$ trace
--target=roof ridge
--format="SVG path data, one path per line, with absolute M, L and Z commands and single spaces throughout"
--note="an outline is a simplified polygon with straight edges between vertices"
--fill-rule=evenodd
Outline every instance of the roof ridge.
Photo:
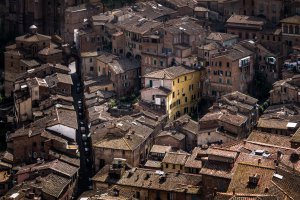
M 263 168 L 271 170 L 275 170 L 275 166 L 274 168 L 266 166 L 257 165 L 255 164 L 243 162 L 239 162 L 238 164 L 251 166 L 254 167 Z

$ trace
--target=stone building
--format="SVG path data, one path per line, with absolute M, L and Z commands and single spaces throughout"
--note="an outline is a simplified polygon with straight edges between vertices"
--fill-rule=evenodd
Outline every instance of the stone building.
M 197 54 L 197 46 L 205 43 L 205 39 L 209 31 L 204 28 L 196 19 L 188 17 L 183 17 L 176 19 L 172 19 L 166 22 L 163 27 L 160 27 L 155 29 L 144 36 L 142 42 L 142 58 L 141 63 L 142 71 L 142 75 L 158 70 L 163 69 L 176 64 L 181 65 L 192 66 L 196 66 L 198 63 L 198 59 L 193 55 Z
M 300 16 L 296 15 L 291 17 L 283 19 L 280 21 L 282 30 L 282 39 L 283 51 L 283 55 L 286 56 L 292 53 L 292 47 L 300 45 L 299 37 L 300 35 Z
M 5 30 L 6 33 L 17 33 L 22 34 L 27 32 L 27 28 L 32 24 L 36 24 L 37 26 L 41 28 L 41 33 L 48 35 L 58 34 L 61 35 L 63 34 L 65 22 L 65 11 L 67 7 L 74 6 L 81 4 L 89 0 L 53 0 L 45 2 L 46 1 L 18 0 L 6 0 L 6 7 L 9 13 L 6 17 L 6 21 Z
M 243 15 L 237 15 L 233 14 L 226 22 L 226 29 L 227 33 L 234 34 L 238 35 L 240 39 L 255 39 L 260 33 L 263 29 L 265 24 L 265 22 L 263 19 L 255 17 Z
M 107 164 L 112 162 L 114 158 L 122 158 L 126 159 L 128 163 L 132 166 L 137 166 L 141 163 L 145 162 L 148 154 L 153 144 L 154 133 L 152 129 L 138 122 L 132 117 L 127 116 L 120 119 L 115 120 L 106 122 L 101 124 L 93 130 L 91 136 L 93 153 L 95 170 L 98 170 L 102 168 Z
M 190 155 L 191 154 L 186 153 L 176 152 L 167 152 L 165 156 L 162 161 L 162 167 L 163 171 L 167 173 L 172 172 L 182 173 L 185 172 L 185 168 L 184 167 L 187 160 Z
M 247 93 L 248 91 L 249 85 L 252 81 L 254 75 L 253 56 L 253 52 L 245 48 L 239 44 L 237 44 L 229 48 L 224 51 L 217 53 L 212 56 L 210 64 L 207 68 L 208 80 L 208 90 L 206 95 L 214 97 L 220 97 L 221 95 L 229 93 L 235 91 L 239 91 L 243 93 Z
M 273 84 L 273 88 L 270 92 L 270 103 L 273 104 L 292 103 L 297 103 L 300 101 L 299 96 L 300 76 L 298 75 L 296 75 L 291 78 L 286 79 L 278 81 Z
M 108 186 L 112 184 L 123 189 L 116 190 L 116 192 L 124 190 L 129 190 L 133 192 L 134 198 L 141 199 L 147 199 L 151 200 L 160 199 L 170 199 L 179 200 L 183 199 L 192 200 L 190 199 L 201 200 L 201 176 L 175 172 L 166 173 L 162 171 L 158 170 L 139 168 L 135 168 L 127 170 L 121 165 L 117 166 L 112 165 L 110 166 L 108 165 L 102 170 L 97 173 L 93 178 L 94 188 L 108 188 Z
M 120 33 L 118 34 L 113 35 L 114 37 L 112 39 L 113 52 L 117 52 L 119 56 L 120 55 L 126 56 L 128 58 L 132 57 L 140 60 L 141 58 L 141 53 L 142 49 L 141 45 L 142 41 L 142 37 L 150 31 L 163 25 L 162 24 L 162 23 L 157 21 L 148 19 L 138 16 L 133 16 L 116 23 L 116 27 L 118 28 Z M 119 38 L 123 38 L 120 41 Z M 119 48 L 114 48 L 117 47 Z
M 177 11 L 179 16 L 184 16 L 188 15 L 189 16 L 193 16 L 194 12 L 194 9 L 196 5 L 196 2 L 192 0 L 172 0 L 174 1 L 168 0 L 157 0 L 157 2 L 165 6 L 175 10 Z
M 65 19 L 64 20 L 64 28 L 62 33 L 61 34 L 64 39 L 65 42 L 69 43 L 73 43 L 75 38 L 76 30 L 77 32 L 82 25 L 84 23 L 94 15 L 98 14 L 103 11 L 103 5 L 99 2 L 101 1 L 96 1 L 93 3 L 86 3 L 73 6 L 67 7 L 64 12 Z
M 72 199 L 75 194 L 77 187 L 78 179 L 79 167 L 74 165 L 63 162 L 59 160 L 55 160 L 48 162 L 40 161 L 37 163 L 20 167 L 17 173 L 15 174 L 16 184 L 2 199 L 21 198 L 36 198 L 49 200 L 52 199 Z
M 197 137 L 198 145 L 206 145 L 231 142 L 235 141 L 241 138 L 246 138 L 257 123 L 258 119 L 258 111 L 257 104 L 258 100 L 242 93 L 236 91 L 223 96 L 219 99 L 215 105 L 210 108 L 210 112 L 204 115 L 199 121 L 199 133 Z
M 53 108 L 49 110 L 44 110 L 44 117 L 33 122 L 28 125 L 18 129 L 14 132 L 9 134 L 7 138 L 7 148 L 12 154 L 14 158 L 13 162 L 16 164 L 26 162 L 35 162 L 37 158 L 49 159 L 49 150 L 54 149 L 60 152 L 62 152 L 68 155 L 75 156 L 77 155 L 77 145 L 73 145 L 76 141 L 77 122 L 76 118 L 76 113 L 74 110 L 70 110 L 63 108 Z
M 22 73 L 37 67 L 42 63 L 61 63 L 63 58 L 62 57 L 62 50 L 60 49 L 61 43 L 57 37 L 52 37 L 44 35 L 37 33 L 37 27 L 33 25 L 30 28 L 30 32 L 22 36 L 16 37 L 15 41 L 16 43 L 12 45 L 6 47 L 5 56 L 5 77 L 4 75 L 5 83 L 5 96 L 11 96 L 13 89 L 13 84 L 17 77 Z

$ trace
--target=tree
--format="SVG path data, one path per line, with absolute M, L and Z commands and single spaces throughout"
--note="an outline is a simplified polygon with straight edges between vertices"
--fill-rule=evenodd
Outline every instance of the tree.
M 250 94 L 261 101 L 265 101 L 269 96 L 269 92 L 272 88 L 272 84 L 268 82 L 264 74 L 259 71 L 256 71 L 253 79 L 252 82 L 250 89 Z

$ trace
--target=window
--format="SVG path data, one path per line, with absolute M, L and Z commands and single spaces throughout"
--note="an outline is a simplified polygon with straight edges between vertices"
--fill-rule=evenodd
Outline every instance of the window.
M 140 192 L 138 191 L 137 190 L 135 196 L 138 200 L 140 197 Z
M 272 9 L 272 12 L 275 13 L 276 13 L 276 5 L 274 4 L 271 5 Z
M 230 65 L 228 61 L 227 63 L 227 67 L 230 67 Z
M 186 98 L 185 96 L 185 102 L 189 101 L 188 100 L 187 96 Z
M 169 192 L 167 198 L 167 200 L 173 200 L 174 198 L 173 193 Z
M 188 107 L 185 107 L 184 110 L 184 114 L 188 113 Z
M 299 34 L 299 26 L 295 26 L 295 34 Z
M 179 77 L 177 81 L 179 84 Z
M 222 83 L 222 78 L 219 78 L 219 83 Z
M 153 81 L 151 80 L 149 80 L 149 86 L 152 87 L 153 85 Z
M 173 169 L 175 169 L 175 164 L 173 164 Z
M 92 58 L 90 58 L 89 60 L 90 64 L 92 62 Z
M 187 80 L 187 76 L 185 76 L 185 82 Z
M 227 84 L 230 85 L 231 85 L 231 80 L 229 79 L 227 79 Z
M 164 67 L 162 66 L 164 66 L 164 62 L 161 60 L 160 62 L 160 66 Z
M 222 65 L 222 62 L 220 60 L 219 62 L 219 67 L 223 66 Z
M 168 168 L 168 163 L 166 163 L 166 168 Z
M 90 67 L 90 71 L 94 71 L 94 67 Z
M 284 33 L 288 33 L 288 26 L 286 25 L 283 26 L 283 31 Z
M 175 98 L 175 92 L 173 92 L 172 97 Z
M 293 25 L 290 25 L 289 28 L 289 34 L 293 34 L 294 33 L 293 29 Z

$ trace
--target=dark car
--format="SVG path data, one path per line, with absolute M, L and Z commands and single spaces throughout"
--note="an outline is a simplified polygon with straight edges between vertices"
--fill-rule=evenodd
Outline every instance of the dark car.
M 83 112 L 78 112 L 78 115 L 79 119 L 83 119 Z

